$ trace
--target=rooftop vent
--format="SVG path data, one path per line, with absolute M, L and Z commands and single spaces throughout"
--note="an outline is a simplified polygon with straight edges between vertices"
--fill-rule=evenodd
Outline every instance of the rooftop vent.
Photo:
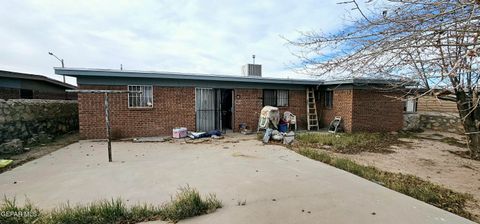
M 243 66 L 242 67 L 242 74 L 245 76 L 250 76 L 261 77 L 262 75 L 262 69 L 260 64 L 255 64 L 255 55 L 252 55 L 253 61 L 253 63 L 251 64 L 247 64 Z
M 261 65 L 257 64 L 247 64 L 243 66 L 242 67 L 242 72 L 244 76 L 251 76 L 260 77 L 262 76 L 261 71 Z

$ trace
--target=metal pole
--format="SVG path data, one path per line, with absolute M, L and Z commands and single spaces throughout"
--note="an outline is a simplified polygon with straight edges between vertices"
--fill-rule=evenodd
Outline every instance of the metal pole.
M 61 61 L 62 68 L 64 68 L 64 61 L 62 58 Z M 63 75 L 63 82 L 66 83 L 65 75 Z
M 108 150 L 108 154 L 109 162 L 112 162 L 112 158 L 111 143 L 111 133 L 109 115 L 109 106 L 108 93 L 104 93 L 105 110 L 106 126 L 107 138 Z

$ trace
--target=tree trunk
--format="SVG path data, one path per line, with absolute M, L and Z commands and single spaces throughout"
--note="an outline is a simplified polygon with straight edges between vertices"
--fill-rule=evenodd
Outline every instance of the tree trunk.
M 480 109 L 473 106 L 472 98 L 467 97 L 465 92 L 461 90 L 457 90 L 456 93 L 457 102 L 457 106 L 462 123 L 467 137 L 468 145 L 470 152 L 471 158 L 478 160 L 480 160 L 480 128 L 478 124 L 480 124 Z
M 470 154 L 472 158 L 476 160 L 480 160 L 480 134 L 478 133 L 474 134 L 467 135 L 467 140 L 468 138 L 469 144 Z

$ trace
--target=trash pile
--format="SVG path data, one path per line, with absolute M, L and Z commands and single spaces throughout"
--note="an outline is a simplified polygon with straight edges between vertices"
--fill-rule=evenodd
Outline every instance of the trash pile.
M 295 134 L 297 124 L 295 115 L 288 111 L 284 111 L 283 117 L 280 117 L 280 112 L 278 108 L 270 106 L 266 106 L 261 110 L 258 127 L 258 131 L 265 130 L 263 141 L 265 144 L 269 142 L 270 139 L 277 141 L 281 141 L 285 144 L 289 144 L 293 142 Z
M 211 130 L 213 131 L 203 132 L 190 132 L 188 133 L 188 137 L 192 139 L 207 138 L 209 137 L 214 138 L 220 138 L 221 135 L 222 137 L 222 132 L 218 130 Z

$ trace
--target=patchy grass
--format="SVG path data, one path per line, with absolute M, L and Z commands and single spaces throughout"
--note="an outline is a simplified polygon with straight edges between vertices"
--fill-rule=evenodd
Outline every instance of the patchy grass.
M 4 196 L 3 202 L 0 206 L 0 223 L 19 224 L 26 224 L 35 223 L 39 219 L 41 215 L 41 211 L 28 201 L 22 207 L 18 206 L 15 199 L 10 200 Z
M 334 151 L 342 153 L 358 153 L 364 151 L 384 153 L 389 153 L 394 151 L 387 149 L 392 145 L 402 143 L 396 135 L 385 133 L 342 133 L 338 134 L 320 133 L 304 133 L 296 136 L 297 144 L 304 147 L 315 147 L 317 148 L 325 146 L 330 146 Z
M 417 135 L 420 133 L 423 133 L 423 130 L 412 130 L 410 131 L 399 131 L 397 137 L 400 138 L 414 139 L 418 139 L 421 138 Z
M 354 174 L 361 177 L 377 183 L 396 191 L 402 193 L 440 208 L 464 217 L 469 219 L 473 218 L 472 214 L 465 210 L 467 202 L 474 200 L 472 195 L 455 192 L 451 190 L 424 180 L 412 175 L 382 171 L 372 166 L 366 166 L 358 164 L 351 160 L 342 158 L 338 158 L 330 155 L 328 153 L 309 148 L 300 148 L 298 151 L 300 154 L 315 160 L 323 162 L 330 165 Z
M 174 222 L 190 217 L 201 215 L 213 212 L 217 209 L 222 207 L 221 203 L 214 194 L 210 194 L 203 200 L 197 190 L 191 188 L 188 186 L 181 189 L 170 202 L 162 205 L 161 210 L 161 216 L 162 220 L 166 220 Z
M 127 207 L 121 199 L 112 200 L 104 200 L 95 202 L 85 206 L 72 206 L 66 204 L 44 215 L 42 219 L 42 223 L 84 224 L 93 223 L 136 223 L 144 221 L 150 221 L 159 219 L 160 209 L 156 207 L 147 205 L 138 205 L 131 207 Z
M 161 206 L 156 206 L 144 204 L 130 207 L 125 204 L 121 199 L 97 201 L 87 205 L 82 205 L 72 206 L 68 203 L 50 211 L 44 212 L 34 206 L 29 202 L 22 206 L 17 205 L 15 199 L 11 200 L 4 198 L 3 204 L 0 204 L 0 223 L 24 224 L 31 223 L 48 224 L 52 223 L 63 224 L 92 224 L 115 223 L 123 224 L 128 223 L 134 223 L 157 220 L 159 219 L 164 221 L 177 222 L 182 219 L 209 213 L 223 206 L 213 193 L 204 198 L 201 197 L 198 191 L 187 186 L 180 189 L 170 202 L 166 203 Z

